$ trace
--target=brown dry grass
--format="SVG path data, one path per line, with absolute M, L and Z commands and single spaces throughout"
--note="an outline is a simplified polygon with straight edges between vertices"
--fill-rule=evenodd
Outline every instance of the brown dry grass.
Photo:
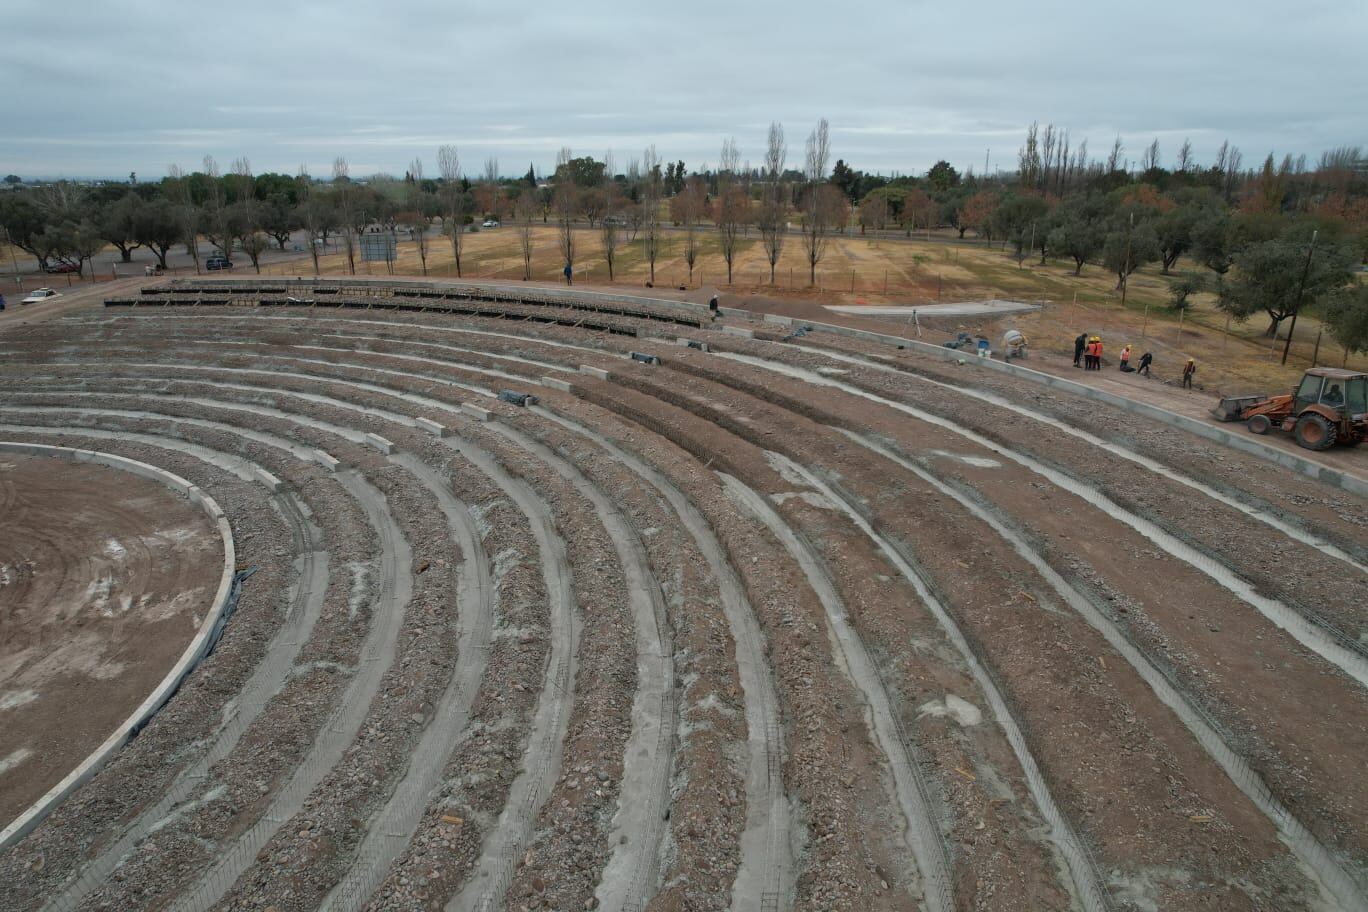
M 1009 250 L 956 241 L 948 235 L 877 241 L 854 235 L 834 236 L 817 269 L 817 286 L 810 285 L 804 249 L 797 235 L 786 238 L 772 287 L 764 251 L 755 233 L 741 241 L 731 287 L 725 285 L 726 268 L 714 232 L 704 229 L 699 233 L 699 252 L 691 283 L 684 257 L 685 238 L 681 231 L 666 231 L 656 265 L 657 287 L 713 285 L 734 291 L 846 304 L 906 304 L 1001 298 L 1044 302 L 1040 313 L 1003 319 L 1027 333 L 1036 351 L 1071 352 L 1073 338 L 1081 331 L 1102 334 L 1112 355 L 1128 342 L 1139 352 L 1154 351 L 1158 374 L 1173 373 L 1186 357 L 1197 357 L 1206 387 L 1224 391 L 1289 389 L 1311 360 L 1318 322 L 1308 315 L 1300 319 L 1289 365 L 1280 365 L 1281 342 L 1274 348 L 1264 335 L 1266 320 L 1226 326 L 1210 295 L 1201 296 L 1183 320 L 1168 305 L 1169 279 L 1150 266 L 1132 276 L 1124 311 L 1114 276 L 1091 264 L 1075 277 L 1071 263 L 1030 259 L 1019 265 Z M 467 235 L 461 254 L 464 277 L 520 281 L 522 264 L 516 229 L 507 226 Z M 580 284 L 609 285 L 599 231 L 576 231 L 575 281 Z M 563 265 L 554 226 L 534 228 L 533 280 L 559 282 Z M 649 277 L 641 236 L 618 249 L 613 285 L 642 288 Z M 437 278 L 456 276 L 450 246 L 444 238 L 434 238 L 429 244 L 428 275 Z M 415 243 L 401 241 L 394 273 L 419 276 L 421 270 Z M 264 274 L 297 275 L 312 269 L 306 260 L 263 268 Z M 1320 363 L 1341 364 L 1343 351 L 1327 337 L 1321 344 Z M 345 255 L 323 256 L 320 271 L 330 275 L 346 274 Z M 358 273 L 385 274 L 385 263 L 358 264 Z M 1349 358 L 1349 366 L 1368 370 L 1368 357 Z M 1001 328 L 969 322 L 961 327 L 996 332 Z

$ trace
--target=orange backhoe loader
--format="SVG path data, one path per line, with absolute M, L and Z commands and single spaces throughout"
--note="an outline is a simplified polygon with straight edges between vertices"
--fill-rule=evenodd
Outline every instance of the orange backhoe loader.
M 1313 450 L 1326 450 L 1336 445 L 1355 446 L 1368 436 L 1368 374 L 1333 368 L 1313 368 L 1306 371 L 1294 393 L 1270 397 L 1248 396 L 1223 398 L 1211 412 L 1221 421 L 1244 421 L 1252 433 L 1265 434 L 1275 426 L 1292 433 L 1299 446 Z

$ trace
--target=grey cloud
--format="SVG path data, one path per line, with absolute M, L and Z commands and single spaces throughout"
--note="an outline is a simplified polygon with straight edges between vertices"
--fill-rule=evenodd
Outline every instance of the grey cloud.
M 1143 6 L 1051 0 L 1035 3 L 828 2 L 648 4 L 487 4 L 400 0 L 387 4 L 264 3 L 254 0 L 200 10 L 145 0 L 116 4 L 74 0 L 64 5 L 58 30 L 50 3 L 10 0 L 6 31 L 24 37 L 0 63 L 8 91 L 0 100 L 0 171 L 34 175 L 104 176 L 161 174 L 169 163 L 195 168 L 204 154 L 250 157 L 255 169 L 326 173 L 334 155 L 347 155 L 356 174 L 372 168 L 399 173 L 415 155 L 431 159 L 438 143 L 455 142 L 474 171 L 486 156 L 498 157 L 506 173 L 549 167 L 561 145 L 596 157 L 611 147 L 623 164 L 648 144 L 694 167 L 716 159 L 723 137 L 736 136 L 743 159 L 759 162 L 768 121 L 784 122 L 793 162 L 818 117 L 831 120 L 834 155 L 869 170 L 920 172 L 939 157 L 979 169 L 989 147 L 995 164 L 1009 165 L 1030 121 L 1055 122 L 1101 155 L 1118 132 L 1134 157 L 1155 136 L 1169 155 L 1189 136 L 1199 156 L 1209 157 L 1227 136 L 1253 160 L 1271 151 L 1310 154 L 1338 144 L 1368 144 L 1363 113 L 1368 107 L 1368 5 L 1359 0 L 1315 0 L 1292 7 L 1263 0 L 1154 1 Z

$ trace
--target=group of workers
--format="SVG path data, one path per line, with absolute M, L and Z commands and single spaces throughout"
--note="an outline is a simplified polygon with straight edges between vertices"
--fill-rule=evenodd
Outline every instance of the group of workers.
M 1074 341 L 1074 366 L 1089 370 L 1101 370 L 1101 362 L 1103 351 L 1103 342 L 1099 336 L 1082 333 Z M 1132 346 L 1128 344 L 1123 347 L 1119 357 L 1119 370 L 1124 373 L 1136 373 L 1149 376 L 1154 354 L 1147 351 L 1141 355 L 1137 367 L 1131 367 Z M 1195 358 L 1187 358 L 1182 373 L 1182 386 L 1191 390 L 1196 370 Z

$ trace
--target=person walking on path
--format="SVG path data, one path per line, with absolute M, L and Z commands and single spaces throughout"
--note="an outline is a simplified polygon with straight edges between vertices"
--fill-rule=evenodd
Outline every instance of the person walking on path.
M 1138 375 L 1150 376 L 1150 366 L 1153 359 L 1152 353 L 1147 351 L 1141 356 L 1137 370 Z
M 1121 351 L 1119 369 L 1122 372 L 1132 372 L 1129 362 L 1131 351 L 1131 347 L 1128 343 Z
M 1078 367 L 1082 366 L 1080 362 L 1084 356 L 1084 352 L 1088 342 L 1088 338 L 1086 333 L 1081 333 L 1074 341 L 1074 351 L 1073 366 Z
M 1186 389 L 1192 389 L 1193 385 L 1193 376 L 1196 371 L 1195 358 L 1189 358 L 1185 363 L 1182 374 L 1182 386 Z
M 573 285 L 572 274 L 572 266 L 568 261 L 563 270 L 563 274 L 567 284 L 569 286 Z

